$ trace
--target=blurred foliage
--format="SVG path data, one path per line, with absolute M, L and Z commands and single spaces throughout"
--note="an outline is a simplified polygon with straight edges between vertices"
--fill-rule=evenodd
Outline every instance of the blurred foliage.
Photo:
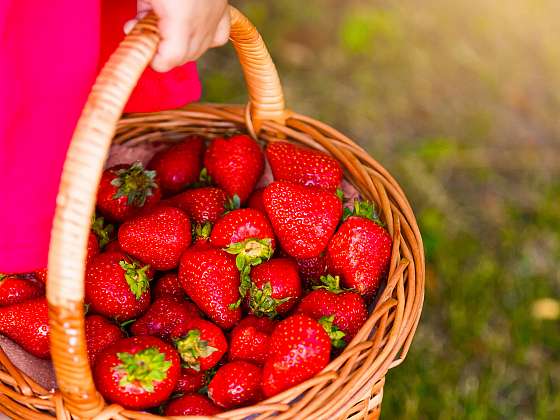
M 425 243 L 427 259 L 427 289 L 423 315 L 413 346 L 404 364 L 388 374 L 383 402 L 383 418 L 426 419 L 560 418 L 560 321 L 554 309 L 560 298 L 560 47 L 559 2 L 552 0 L 462 0 L 388 1 L 284 0 L 280 2 L 247 0 L 234 2 L 254 21 L 266 40 L 280 72 L 289 106 L 326 122 L 350 135 L 390 170 L 401 183 L 415 207 Z M 201 62 L 206 101 L 244 102 L 247 96 L 235 54 L 221 50 L 208 53 Z M 553 303 L 552 317 L 545 317 L 531 309 L 540 302 Z

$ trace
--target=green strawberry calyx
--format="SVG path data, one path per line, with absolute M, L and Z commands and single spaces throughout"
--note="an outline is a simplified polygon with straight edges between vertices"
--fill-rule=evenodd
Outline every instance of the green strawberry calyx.
M 8 275 L 6 274 L 0 273 L 0 285 L 3 282 L 6 277 L 8 277 Z
M 353 216 L 363 217 L 373 221 L 383 227 L 383 224 L 379 217 L 377 213 L 375 203 L 368 201 L 362 201 L 355 199 L 354 201 L 353 210 L 347 207 L 344 208 L 342 220 L 344 221 L 350 217 Z
M 224 213 L 228 213 L 230 211 L 236 210 L 241 208 L 241 202 L 240 197 L 236 194 L 235 193 L 232 197 L 228 197 L 227 199 L 226 206 L 225 204 L 226 212 Z
M 337 294 L 348 291 L 353 291 L 353 289 L 345 289 L 340 286 L 340 276 L 333 276 L 329 274 L 320 278 L 322 285 L 313 286 L 314 290 L 320 289 L 324 289 L 330 292 Z
M 167 372 L 172 365 L 171 361 L 166 360 L 166 355 L 153 346 L 133 354 L 127 352 L 117 353 L 117 356 L 121 363 L 112 369 L 122 375 L 118 385 L 122 387 L 132 384 L 141 386 L 144 390 L 150 393 L 154 392 L 154 385 L 166 379 L 167 377 Z
M 106 224 L 104 218 L 100 216 L 99 217 L 94 214 L 92 217 L 92 222 L 91 229 L 98 238 L 100 248 L 104 248 L 110 241 L 114 239 L 115 230 L 114 225 L 110 224 Z
M 267 316 L 273 319 L 277 314 L 277 307 L 290 300 L 292 298 L 289 297 L 278 299 L 272 297 L 273 289 L 268 281 L 261 290 L 252 282 L 250 290 L 249 306 L 252 313 L 256 316 Z
M 122 259 L 119 263 L 120 267 L 125 271 L 125 278 L 130 289 L 138 301 L 144 293 L 149 289 L 149 280 L 147 272 L 151 266 L 147 265 L 141 267 L 139 263 L 135 261 L 130 263 Z
M 127 203 L 129 206 L 142 207 L 149 196 L 153 195 L 153 190 L 159 187 L 155 181 L 156 175 L 156 171 L 150 170 L 145 170 L 141 162 L 135 162 L 128 168 L 119 169 L 116 173 L 117 176 L 111 181 L 111 185 L 117 187 L 117 191 L 113 197 L 116 200 L 122 197 L 127 197 Z
M 218 349 L 209 345 L 208 341 L 200 339 L 200 330 L 196 329 L 188 331 L 187 335 L 180 339 L 173 341 L 183 361 L 183 367 L 190 368 L 196 371 L 200 371 L 200 364 L 199 359 L 207 357 L 218 350 Z
M 207 187 L 211 185 L 212 185 L 212 181 L 211 177 L 208 173 L 207 168 L 203 167 L 200 172 L 199 176 L 198 181 L 195 182 L 189 185 L 189 188 L 196 188 Z
M 346 344 L 344 338 L 346 334 L 337 327 L 333 322 L 335 317 L 336 316 L 332 315 L 327 317 L 328 316 L 321 317 L 318 321 L 319 323 L 324 329 L 329 336 L 331 340 L 333 347 L 338 348 L 343 348 Z
M 236 265 L 240 273 L 240 285 L 239 290 L 241 298 L 235 303 L 230 305 L 230 309 L 237 309 L 240 305 L 241 301 L 245 296 L 251 287 L 251 281 L 249 275 L 252 267 L 270 259 L 274 252 L 271 238 L 260 239 L 256 238 L 250 238 L 241 242 L 231 244 L 223 250 L 236 256 Z
M 201 224 L 200 223 L 193 226 L 193 237 L 197 240 L 207 240 L 210 236 L 212 229 L 212 225 L 209 221 L 205 223 Z

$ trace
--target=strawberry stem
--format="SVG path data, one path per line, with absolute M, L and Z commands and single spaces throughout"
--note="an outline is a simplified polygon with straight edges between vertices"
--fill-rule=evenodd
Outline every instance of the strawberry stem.
M 383 225 L 376 211 L 375 203 L 368 201 L 362 201 L 355 199 L 354 202 L 353 210 L 347 207 L 344 208 L 343 216 L 342 220 L 344 221 L 350 217 L 353 216 L 363 217 L 373 221 L 383 227 Z
M 118 384 L 122 387 L 132 384 L 139 384 L 142 388 L 148 392 L 154 392 L 154 383 L 163 381 L 167 376 L 167 372 L 171 366 L 172 362 L 165 360 L 165 354 L 160 352 L 157 348 L 152 347 L 140 351 L 134 354 L 128 353 L 117 353 L 117 357 L 122 363 L 112 369 L 123 375 Z
M 200 339 L 200 332 L 198 329 L 188 330 L 187 335 L 182 338 L 174 341 L 175 345 L 181 357 L 184 362 L 183 367 L 187 367 L 200 372 L 200 367 L 199 358 L 206 358 L 219 349 L 208 345 L 208 341 Z
M 226 209 L 226 213 L 230 211 L 236 210 L 241 208 L 241 204 L 240 197 L 236 194 L 234 194 L 233 197 L 228 197 L 225 207 Z
M 334 319 L 334 314 L 330 316 L 325 316 L 319 319 L 319 323 L 324 329 L 327 333 L 331 339 L 331 342 L 334 348 L 343 348 L 346 344 L 344 338 L 346 334 L 342 331 L 333 323 Z
M 291 299 L 291 297 L 289 297 L 278 299 L 272 297 L 272 288 L 269 282 L 267 282 L 261 291 L 254 283 L 251 283 L 249 305 L 251 312 L 256 316 L 267 316 L 273 319 L 277 314 L 277 307 Z
M 321 279 L 322 285 L 313 286 L 313 290 L 321 289 L 325 289 L 330 292 L 337 294 L 347 291 L 353 291 L 353 289 L 345 289 L 340 286 L 340 276 L 334 276 L 330 275 L 325 276 L 321 276 L 320 281 Z
M 130 167 L 121 169 L 116 172 L 117 177 L 111 181 L 111 184 L 119 189 L 113 197 L 115 200 L 123 197 L 127 197 L 127 204 L 131 206 L 142 207 L 149 196 L 153 195 L 153 189 L 159 188 L 155 181 L 156 171 L 150 170 L 145 170 L 141 162 L 134 162 Z
M 137 300 L 139 300 L 143 294 L 149 289 L 149 279 L 147 275 L 147 272 L 151 266 L 147 265 L 140 267 L 139 263 L 135 261 L 131 263 L 126 262 L 128 261 L 121 260 L 119 263 L 120 267 L 125 271 L 125 278 L 129 286 L 132 293 L 133 293 Z
M 92 217 L 92 222 L 91 229 L 97 237 L 99 241 L 100 248 L 104 248 L 106 244 L 110 242 L 114 237 L 115 230 L 114 225 L 110 224 L 105 224 L 105 221 L 103 217 L 99 217 L 94 214 Z
M 200 240 L 207 240 L 210 236 L 212 228 L 212 224 L 209 222 L 207 222 L 203 224 L 196 224 L 193 228 L 193 235 L 195 239 L 195 241 Z

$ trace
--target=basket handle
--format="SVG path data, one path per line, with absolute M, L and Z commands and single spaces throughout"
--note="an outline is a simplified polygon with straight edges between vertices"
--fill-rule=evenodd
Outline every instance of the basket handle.
M 85 342 L 83 301 L 84 297 L 84 272 L 87 240 L 92 214 L 95 207 L 96 191 L 116 127 L 125 105 L 134 87 L 155 53 L 160 38 L 157 29 L 157 18 L 151 13 L 133 28 L 110 58 L 98 76 L 76 127 L 67 155 L 62 174 L 51 238 L 49 253 L 47 297 L 49 305 L 51 352 L 59 389 L 63 396 L 66 406 L 75 417 L 91 418 L 103 409 L 104 401 L 96 391 L 88 361 Z M 237 9 L 230 7 L 231 23 L 231 39 L 241 62 L 249 93 L 249 102 L 253 127 L 257 132 L 262 120 L 273 120 L 283 123 L 286 115 L 283 93 L 276 69 L 261 37 L 255 28 Z

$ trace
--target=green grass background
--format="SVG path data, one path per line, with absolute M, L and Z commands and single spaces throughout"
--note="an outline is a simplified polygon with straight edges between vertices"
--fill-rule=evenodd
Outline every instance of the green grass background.
M 534 313 L 535 302 L 550 297 L 557 305 L 560 294 L 560 86 L 560 2 L 553 0 L 409 0 L 389 1 L 285 0 L 279 1 L 247 0 L 234 2 L 259 28 L 279 69 L 289 107 L 326 122 L 350 135 L 395 175 L 413 202 L 424 239 L 427 257 L 427 288 L 423 315 L 412 348 L 405 363 L 388 373 L 382 411 L 383 418 L 422 419 L 560 419 L 560 322 L 552 310 L 548 320 Z M 206 101 L 246 102 L 246 92 L 237 60 L 230 48 L 209 52 L 201 62 Z

